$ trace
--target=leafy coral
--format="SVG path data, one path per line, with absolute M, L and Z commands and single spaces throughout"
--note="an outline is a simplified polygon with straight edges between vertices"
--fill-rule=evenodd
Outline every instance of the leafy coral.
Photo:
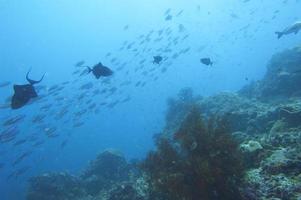
M 242 179 L 244 173 L 244 169 L 241 156 L 238 145 L 231 135 L 226 125 L 226 120 L 212 118 L 206 122 L 202 118 L 198 107 L 194 106 L 181 125 L 179 129 L 171 140 L 162 138 L 157 141 L 157 150 L 149 153 L 142 166 L 149 178 L 150 192 L 150 199 L 179 200 L 216 200 L 220 199 L 227 200 L 237 200 L 241 199 L 238 186 Z

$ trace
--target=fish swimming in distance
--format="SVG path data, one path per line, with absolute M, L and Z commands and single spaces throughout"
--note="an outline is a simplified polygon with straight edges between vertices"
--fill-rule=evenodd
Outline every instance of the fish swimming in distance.
M 23 121 L 25 119 L 26 115 L 16 115 L 18 116 L 14 116 L 9 118 L 4 121 L 2 125 L 5 126 L 10 126 L 18 123 L 19 122 Z
M 213 64 L 213 63 L 210 58 L 201 58 L 200 61 L 202 64 L 209 66 L 209 65 L 212 66 Z
M 0 83 L 0 88 L 5 87 L 10 85 L 11 83 L 7 81 L 3 82 Z
M 29 78 L 29 76 L 30 70 L 29 70 L 26 76 L 26 78 L 29 83 L 30 84 L 19 85 L 15 85 L 13 86 L 14 90 L 14 92 L 13 96 L 11 100 L 11 108 L 14 109 L 18 109 L 24 106 L 33 98 L 39 97 L 38 96 L 34 87 L 34 85 L 39 83 L 43 80 L 45 73 L 39 81 L 36 81 Z
M 282 36 L 292 34 L 292 33 L 297 34 L 301 29 L 301 21 L 298 21 L 296 22 L 290 26 L 286 28 L 282 31 L 278 32 L 275 32 L 275 35 L 276 33 L 279 40 Z
M 88 74 L 92 72 L 96 79 L 99 79 L 101 77 L 107 77 L 113 75 L 114 72 L 109 68 L 105 66 L 104 66 L 101 62 L 97 64 L 92 68 L 87 66 L 85 67 L 89 70 L 87 72 Z
M 168 14 L 170 15 L 168 15 L 165 17 L 165 21 L 169 21 L 172 20 L 172 15 Z
M 83 60 L 78 62 L 75 64 L 76 67 L 80 67 L 86 62 L 84 61 Z
M 161 63 L 163 59 L 162 56 L 154 56 L 153 59 L 153 64 L 160 64 Z

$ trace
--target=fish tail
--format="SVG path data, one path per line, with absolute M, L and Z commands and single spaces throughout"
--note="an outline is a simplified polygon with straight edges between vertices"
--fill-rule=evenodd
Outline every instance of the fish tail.
M 281 32 L 275 32 L 275 35 L 276 33 L 279 40 L 283 35 L 283 33 Z
M 93 70 L 88 66 L 86 66 L 88 70 L 88 73 L 91 73 Z

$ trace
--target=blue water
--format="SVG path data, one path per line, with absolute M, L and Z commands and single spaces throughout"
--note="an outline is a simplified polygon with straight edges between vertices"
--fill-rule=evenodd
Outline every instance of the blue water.
M 301 2 L 297 0 L 276 0 L 272 1 L 252 0 L 245 2 L 241 0 L 189 0 L 124 0 L 120 1 L 104 0 L 60 0 L 0 0 L 0 82 L 9 81 L 15 84 L 25 84 L 25 73 L 32 67 L 31 77 L 38 79 L 45 72 L 45 77 L 41 85 L 48 87 L 67 81 L 71 81 L 59 95 L 69 100 L 62 104 L 74 103 L 70 110 L 79 110 L 83 104 L 78 104 L 78 95 L 84 92 L 78 89 L 83 84 L 90 82 L 94 83 L 94 88 L 116 87 L 119 91 L 106 101 L 130 97 L 131 101 L 117 104 L 112 110 L 101 106 L 97 115 L 92 112 L 84 114 L 81 119 L 85 124 L 77 129 L 63 120 L 54 120 L 53 115 L 59 108 L 46 112 L 44 127 L 57 127 L 58 138 L 46 138 L 38 127 L 31 121 L 32 117 L 40 112 L 40 107 L 46 103 L 37 101 L 18 110 L 0 109 L 1 125 L 8 117 L 24 114 L 27 118 L 18 124 L 20 131 L 16 140 L 37 134 L 45 143 L 35 148 L 30 141 L 18 146 L 13 146 L 13 142 L 0 144 L 0 163 L 6 164 L 0 171 L 0 200 L 16 200 L 23 199 L 26 192 L 27 181 L 29 177 L 51 171 L 66 171 L 77 174 L 100 152 L 109 148 L 119 149 L 128 159 L 141 158 L 153 147 L 152 137 L 164 128 L 165 121 L 166 101 L 168 97 L 175 96 L 181 88 L 191 87 L 197 95 L 207 96 L 223 91 L 236 91 L 249 82 L 263 77 L 266 66 L 272 55 L 285 49 L 294 47 L 301 42 L 301 35 L 289 35 L 278 40 L 274 32 L 283 29 L 301 18 Z M 153 43 L 161 29 L 170 29 L 172 38 L 188 35 L 187 39 L 171 47 L 172 53 L 161 54 L 168 59 L 163 61 L 170 64 L 165 74 L 156 69 L 154 74 L 159 77 L 157 81 L 142 75 L 142 71 L 135 72 L 141 60 L 146 59 L 145 69 L 161 68 L 152 64 L 153 56 L 158 54 L 157 49 L 167 45 L 167 36 L 158 42 Z M 91 75 L 80 77 L 71 74 L 77 68 L 73 65 L 83 59 L 88 66 L 101 62 L 115 71 L 114 76 L 110 78 L 108 84 L 103 84 Z M 13 94 L 12 85 L 0 89 L 0 103 Z M 7 180 L 7 175 L 23 167 L 30 167 L 25 174 Z M 139 45 L 139 36 L 148 34 L 151 30 L 155 31 L 151 36 L 152 41 Z M 33 152 L 16 166 L 11 165 L 22 152 Z M 201 57 L 210 57 L 215 64 L 211 67 L 202 65 L 199 61 Z M 124 41 L 136 42 L 134 49 L 119 50 Z M 56 103 L 52 96 L 48 96 L 46 90 L 42 90 L 38 92 L 50 103 Z M 174 53 L 190 47 L 189 52 L 174 59 L 171 57 Z M 90 94 L 85 100 L 92 99 L 98 105 L 102 100 L 102 96 L 94 96 Z M 145 87 L 134 87 L 137 81 L 147 82 Z M 171 20 L 165 21 L 166 9 L 170 9 Z M 131 86 L 119 87 L 123 81 L 132 81 Z M 116 70 L 123 62 L 128 62 L 122 71 Z M 74 114 L 69 111 L 64 119 L 72 119 Z M 65 148 L 61 148 L 61 142 L 69 140 Z M 182 33 L 178 31 L 180 23 L 185 27 Z M 118 63 L 110 62 L 113 57 L 117 57 Z M 143 52 L 144 47 L 150 48 L 150 52 Z M 105 56 L 109 51 L 113 55 L 109 57 Z M 76 79 L 80 80 L 76 83 L 71 83 Z M 0 131 L 6 127 L 0 125 Z M 141 53 L 135 57 L 136 52 Z M 128 29 L 123 28 L 128 25 Z

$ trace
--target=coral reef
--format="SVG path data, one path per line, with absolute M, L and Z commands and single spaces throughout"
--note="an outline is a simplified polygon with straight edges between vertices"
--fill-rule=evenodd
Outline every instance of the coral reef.
M 301 97 L 301 87 L 300 89 L 301 81 L 301 53 L 299 48 L 294 48 L 277 54 L 273 56 L 267 68 L 267 72 L 264 78 L 260 81 L 251 83 L 251 84 L 243 88 L 239 93 L 248 97 L 254 97 L 266 101 L 273 101 L 286 100 L 291 97 Z
M 97 156 L 95 160 L 90 163 L 86 170 L 79 176 L 73 176 L 66 173 L 56 173 L 46 174 L 31 178 L 29 182 L 29 187 L 26 199 L 29 200 L 140 200 L 145 195 L 144 188 L 145 187 L 144 182 L 140 180 L 141 177 L 136 173 L 135 167 L 129 164 L 121 154 L 116 151 L 111 150 L 107 150 Z
M 207 200 L 216 199 L 233 200 L 237 200 L 241 199 L 238 186 L 241 182 L 244 170 L 242 159 L 237 143 L 229 133 L 224 120 L 212 119 L 207 122 L 204 122 L 199 111 L 198 107 L 194 107 L 190 112 L 182 123 L 177 133 L 174 134 L 174 140 L 170 141 L 166 139 L 162 138 L 157 141 L 157 151 L 151 152 L 147 157 L 142 166 L 149 177 L 150 193 L 150 199 L 182 200 L 183 199 L 196 200 L 200 199 Z
M 188 88 L 182 89 L 177 97 L 169 99 L 166 117 L 166 125 L 162 133 L 156 136 L 157 149 L 149 153 L 147 157 L 143 162 L 141 171 L 134 165 L 128 163 L 122 155 L 113 151 L 106 151 L 98 156 L 81 175 L 76 177 L 63 173 L 47 174 L 30 179 L 27 200 L 70 200 L 173 200 L 182 199 L 189 200 L 210 199 L 214 200 L 227 199 L 260 200 L 301 200 L 301 98 L 301 87 L 301 50 L 296 48 L 275 55 L 269 64 L 264 78 L 245 87 L 237 93 L 221 93 L 205 98 L 194 96 L 193 91 Z M 231 198 L 239 193 L 242 197 Z
M 88 194 L 94 195 L 98 194 L 102 190 L 106 190 L 112 187 L 116 181 L 129 181 L 130 166 L 120 152 L 115 151 L 111 150 L 108 150 L 98 155 L 96 159 L 90 163 L 89 167 L 85 170 L 81 176 L 80 176 L 83 181 Z
M 202 97 L 198 96 L 194 96 L 193 91 L 191 88 L 184 88 L 179 91 L 177 98 L 169 98 L 167 101 L 167 109 L 165 121 L 169 123 L 166 123 L 165 132 L 168 130 L 170 136 L 177 130 L 179 125 L 187 114 L 187 113 L 193 106 L 198 100 L 202 99 Z
M 30 200 L 47 200 L 68 199 L 74 199 L 79 197 L 84 196 L 85 192 L 82 189 L 82 185 L 80 181 L 77 177 L 64 173 L 53 173 L 51 174 L 44 174 L 44 175 L 32 178 L 29 180 L 30 184 L 29 191 L 27 195 L 27 199 Z
M 132 187 L 134 186 L 128 185 L 122 185 L 112 191 L 108 200 L 143 200 L 144 198 L 138 194 L 138 192 Z

